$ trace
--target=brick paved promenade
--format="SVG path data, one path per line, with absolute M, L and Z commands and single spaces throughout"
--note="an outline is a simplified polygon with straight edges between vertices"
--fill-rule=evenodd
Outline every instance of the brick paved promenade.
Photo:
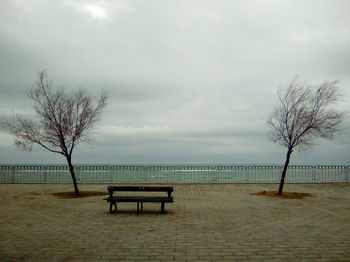
M 144 213 L 137 215 L 135 203 L 122 203 L 118 206 L 122 212 L 112 215 L 108 213 L 108 205 L 100 196 L 76 199 L 59 199 L 51 195 L 52 193 L 72 190 L 72 185 L 46 185 L 0 184 L 0 261 L 193 261 L 350 261 L 350 184 L 310 184 L 286 185 L 284 190 L 313 193 L 314 197 L 300 200 L 286 199 L 279 199 L 250 195 L 250 193 L 265 190 L 277 190 L 278 185 L 236 184 L 228 184 L 174 185 L 175 203 L 166 205 L 167 214 L 160 214 L 160 204 L 144 203 Z M 80 190 L 93 190 L 106 191 L 107 185 L 80 185 Z

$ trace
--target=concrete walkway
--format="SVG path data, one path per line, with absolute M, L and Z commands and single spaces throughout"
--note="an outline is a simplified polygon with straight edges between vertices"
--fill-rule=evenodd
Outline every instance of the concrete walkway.
M 278 185 L 238 184 L 218 184 L 174 185 L 174 204 L 166 204 L 166 214 L 160 214 L 160 204 L 144 203 L 144 213 L 136 215 L 136 203 L 121 203 L 117 214 L 108 214 L 108 205 L 102 196 L 74 199 L 58 199 L 50 194 L 57 192 L 71 191 L 73 187 L 69 184 L 42 185 L 0 184 L 0 261 L 194 261 L 350 261 L 350 184 L 287 184 L 284 190 L 313 193 L 314 197 L 299 200 L 270 198 L 261 196 L 251 195 L 249 193 L 267 190 L 277 190 Z M 80 190 L 93 190 L 106 191 L 107 185 L 80 185 Z

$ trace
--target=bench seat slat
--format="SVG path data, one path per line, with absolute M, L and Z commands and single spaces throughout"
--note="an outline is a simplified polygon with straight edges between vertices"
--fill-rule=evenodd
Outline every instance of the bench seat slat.
M 117 191 L 121 191 L 126 192 L 124 191 L 143 192 L 167 192 L 169 197 L 170 197 L 172 192 L 173 192 L 173 187 L 165 187 L 143 186 L 108 186 L 108 191 L 112 194 Z
M 162 192 L 173 191 L 173 187 L 162 187 L 144 186 L 108 186 L 108 190 L 111 191 L 149 191 Z
M 169 197 L 153 196 L 113 196 L 113 201 L 116 202 L 161 202 L 172 203 L 173 201 L 173 197 Z M 111 197 L 106 198 L 104 199 L 108 201 L 106 202 L 111 202 Z

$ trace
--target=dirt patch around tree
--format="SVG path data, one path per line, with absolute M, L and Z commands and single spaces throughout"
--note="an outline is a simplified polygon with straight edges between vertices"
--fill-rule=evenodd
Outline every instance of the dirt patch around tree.
M 80 194 L 78 195 L 75 194 L 75 192 L 60 192 L 51 194 L 57 198 L 62 199 L 81 198 L 87 197 L 102 196 L 107 196 L 108 194 L 108 192 L 96 191 L 80 191 Z
M 288 199 L 302 199 L 308 197 L 312 197 L 313 195 L 309 193 L 295 192 L 283 192 L 280 196 L 277 191 L 263 191 L 261 192 L 251 193 L 251 195 L 255 195 L 262 196 L 279 198 Z

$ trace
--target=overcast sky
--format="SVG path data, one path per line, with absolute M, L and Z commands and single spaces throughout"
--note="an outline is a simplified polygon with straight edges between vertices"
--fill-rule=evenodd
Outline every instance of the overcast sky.
M 94 132 L 95 144 L 80 144 L 73 153 L 74 163 L 126 164 L 143 163 L 166 163 L 279 164 L 284 162 L 286 149 L 270 141 L 267 136 L 268 130 L 265 121 L 278 101 L 276 92 L 279 87 L 286 87 L 297 75 L 301 81 L 316 85 L 325 80 L 340 80 L 339 85 L 347 100 L 342 101 L 339 107 L 350 112 L 350 1 L 282 1 L 234 1 L 124 0 L 113 1 L 27 0 L 1 0 L 0 6 L 0 103 L 2 116 L 22 113 L 33 114 L 33 105 L 25 94 L 37 78 L 37 72 L 45 68 L 53 84 L 71 90 L 83 87 L 92 95 L 98 94 L 102 88 L 109 93 L 108 105 Z M 292 164 L 342 164 L 350 162 L 349 114 L 343 126 L 345 131 L 333 141 L 320 141 L 314 148 L 292 154 Z M 2 129 L 0 133 L 0 163 L 64 163 L 66 159 L 36 146 L 32 152 L 23 151 L 14 145 L 14 139 Z

